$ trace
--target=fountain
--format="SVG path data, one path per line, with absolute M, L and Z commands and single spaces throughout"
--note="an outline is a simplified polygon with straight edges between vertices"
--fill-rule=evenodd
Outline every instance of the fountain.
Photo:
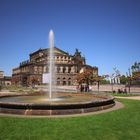
M 63 98 L 55 96 L 54 98 L 54 94 L 56 93 L 56 78 L 55 65 L 54 56 L 55 58 L 54 53 L 54 34 L 53 30 L 50 30 L 49 35 L 49 50 L 50 48 L 49 53 L 49 98 L 45 99 L 46 100 L 52 102 L 56 101 L 63 100 Z
M 49 98 L 51 101 L 52 97 L 52 93 L 54 92 L 55 88 L 54 84 L 55 86 L 55 69 L 54 54 L 54 34 L 52 30 L 50 30 L 49 35 L 49 46 L 50 50 L 49 57 L 50 61 L 49 59 Z
M 55 76 L 56 76 L 55 71 L 54 52 L 53 53 L 54 47 L 54 34 L 52 30 L 50 30 L 49 35 L 49 42 L 50 52 L 49 61 L 50 59 L 49 66 L 49 94 L 47 97 L 43 95 L 25 95 L 19 94 L 11 95 L 9 94 L 0 96 L 0 113 L 8 114 L 25 115 L 39 115 L 43 116 L 62 115 L 68 115 L 83 114 L 100 110 L 106 109 L 111 107 L 115 105 L 114 98 L 111 96 L 98 96 L 93 94 L 69 93 L 56 93 L 56 88 L 55 83 L 56 85 Z M 55 93 L 55 94 L 55 98 L 53 94 Z

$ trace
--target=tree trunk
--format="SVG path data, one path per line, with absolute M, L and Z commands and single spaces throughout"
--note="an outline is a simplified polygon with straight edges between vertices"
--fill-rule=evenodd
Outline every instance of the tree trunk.
M 98 92 L 99 94 L 99 89 L 100 83 L 98 80 Z

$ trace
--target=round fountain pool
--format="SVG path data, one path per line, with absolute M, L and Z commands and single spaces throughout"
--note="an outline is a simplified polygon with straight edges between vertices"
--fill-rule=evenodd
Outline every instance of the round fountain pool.
M 115 105 L 114 98 L 111 96 L 104 96 L 106 95 L 99 96 L 91 94 L 84 94 L 76 93 L 78 94 L 72 93 L 71 94 L 65 93 L 58 93 L 60 94 L 56 94 L 55 98 L 52 98 L 50 101 L 49 98 L 47 96 L 41 95 L 17 95 L 13 95 L 1 96 L 0 99 L 0 113 L 10 114 L 27 115 L 47 115 L 45 116 L 52 115 L 65 115 L 76 114 L 87 113 L 105 109 L 109 108 Z

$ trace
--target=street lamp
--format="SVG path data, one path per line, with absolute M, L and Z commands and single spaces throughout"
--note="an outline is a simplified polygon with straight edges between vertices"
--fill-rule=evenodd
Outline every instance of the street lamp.
M 129 73 L 126 73 L 128 81 L 128 84 L 129 92 L 130 94 L 131 83 L 131 79 L 132 77 L 131 72 L 129 67 L 128 72 Z

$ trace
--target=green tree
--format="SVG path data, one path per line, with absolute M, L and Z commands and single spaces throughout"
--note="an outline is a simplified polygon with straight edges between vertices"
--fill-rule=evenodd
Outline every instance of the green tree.
M 94 83 L 92 82 L 97 82 L 98 87 L 98 91 L 99 91 L 100 83 L 104 78 L 103 76 L 93 75 L 93 71 L 89 69 L 86 69 L 85 71 L 79 74 L 78 73 L 77 79 L 77 83 L 81 85 L 82 84 L 84 83 L 88 85 Z
M 104 84 L 110 84 L 110 81 L 105 79 L 104 79 L 100 81 L 100 84 L 106 85 Z
M 78 84 L 86 83 L 88 85 L 93 82 L 93 74 L 92 70 L 88 69 L 85 70 L 85 71 L 79 74 L 78 75 L 76 79 Z
M 128 78 L 124 75 L 123 74 L 120 78 L 120 83 L 122 84 L 126 84 L 128 82 Z
M 140 71 L 140 62 L 135 62 L 131 67 L 132 72 Z

